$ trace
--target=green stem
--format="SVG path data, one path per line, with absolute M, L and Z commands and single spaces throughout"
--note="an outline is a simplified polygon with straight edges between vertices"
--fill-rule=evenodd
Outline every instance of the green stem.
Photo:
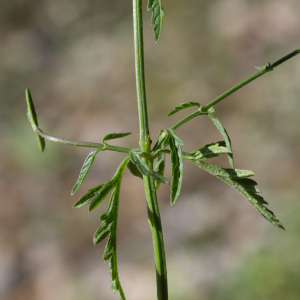
M 100 148 L 104 150 L 108 150 L 120 152 L 124 153 L 128 153 L 133 149 L 123 147 L 115 146 L 104 144 L 91 142 L 75 141 L 59 138 L 48 134 L 44 132 L 40 129 L 36 127 L 35 131 L 38 135 L 50 141 L 64 144 L 74 146 L 86 147 L 93 148 Z
M 143 30 L 142 7 L 142 0 L 133 0 L 133 13 L 134 35 L 135 65 L 136 78 L 137 96 L 140 134 L 140 147 L 146 153 L 150 154 L 151 150 L 150 148 L 151 144 L 149 133 L 145 85 L 144 62 Z M 148 215 L 148 219 L 152 235 L 156 270 L 157 294 L 157 300 L 168 300 L 167 275 L 166 262 L 162 229 L 160 216 L 156 193 L 155 183 L 151 176 L 143 176 Z M 144 159 L 150 169 L 153 170 L 153 160 L 146 155 Z
M 238 90 L 251 82 L 261 76 L 271 71 L 276 67 L 288 60 L 296 55 L 300 53 L 300 49 L 298 49 L 294 51 L 285 56 L 271 64 L 269 64 L 261 69 L 260 71 L 251 76 L 239 83 L 216 98 L 195 112 L 183 119 L 172 127 L 173 131 L 179 127 L 190 120 L 206 112 L 212 107 Z

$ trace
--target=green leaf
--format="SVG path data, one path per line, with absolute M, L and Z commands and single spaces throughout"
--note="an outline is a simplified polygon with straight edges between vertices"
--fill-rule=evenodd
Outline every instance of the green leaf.
M 180 194 L 181 190 L 183 174 L 182 148 L 183 142 L 176 134 L 171 128 L 170 130 L 168 130 L 170 136 L 169 141 L 171 152 L 172 177 L 171 190 L 171 195 L 170 197 L 171 201 L 171 205 L 174 205 Z
M 116 291 L 121 299 L 125 300 L 125 296 L 119 279 L 117 264 L 117 249 L 116 244 L 117 244 L 116 240 L 117 236 L 117 221 L 119 202 L 120 189 L 121 185 L 121 180 L 119 180 L 111 197 L 107 212 L 100 217 L 104 219 L 104 221 L 102 224 L 105 222 L 110 224 L 110 230 L 108 239 L 105 248 L 103 258 L 105 260 L 110 260 L 109 267 L 109 273 L 111 276 L 112 289 L 115 294 Z
M 89 211 L 90 211 L 97 207 L 107 196 L 110 192 L 118 183 L 121 179 L 125 168 L 130 159 L 129 157 L 126 157 L 121 163 L 118 168 L 112 179 L 107 182 L 102 186 L 100 190 L 96 192 L 90 204 Z
M 129 164 L 128 162 L 127 167 L 131 174 L 133 174 L 133 175 L 142 179 L 143 179 L 143 175 L 142 174 L 139 170 L 137 166 L 133 163 L 131 162 L 133 161 L 129 161 Z
M 93 238 L 93 242 L 95 245 L 101 242 L 110 232 L 111 227 L 111 223 L 109 223 L 105 221 L 103 221 L 101 225 L 97 231 L 95 233 Z
M 142 160 L 139 154 L 140 152 L 139 148 L 138 150 L 132 150 L 129 154 L 131 160 L 133 164 L 135 164 L 140 172 L 144 175 L 146 176 L 150 176 L 157 181 L 161 183 L 168 183 L 167 179 L 161 175 L 154 171 L 150 169 L 146 163 Z
M 184 152 L 183 154 L 183 158 L 193 160 L 202 160 L 218 156 L 225 154 L 231 153 L 231 152 L 226 146 L 225 148 L 225 143 L 226 142 L 222 141 L 221 142 L 213 143 L 208 144 L 194 152 L 190 153 Z
M 27 106 L 27 116 L 30 123 L 34 132 L 35 132 L 41 152 L 43 152 L 45 148 L 45 140 L 40 135 L 36 133 L 36 129 L 38 129 L 38 122 L 36 113 L 32 98 L 29 89 L 26 89 L 25 91 Z
M 114 236 L 115 235 L 110 234 L 106 245 L 104 251 L 103 260 L 105 261 L 111 259 L 111 258 L 115 251 L 116 245 L 116 240 Z
M 120 283 L 117 266 L 117 259 L 116 255 L 113 255 L 110 262 L 109 267 L 112 280 L 111 281 L 111 287 L 113 292 L 118 294 L 120 299 L 122 300 L 126 300 L 125 297 L 122 287 Z
M 136 165 L 141 174 L 146 175 L 144 176 L 149 176 L 150 174 L 150 169 L 147 165 L 141 158 L 139 154 L 141 154 L 140 153 L 139 149 L 135 150 L 132 150 L 129 154 L 131 161 L 134 165 Z
M 163 23 L 164 11 L 162 5 L 162 0 L 148 0 L 148 10 L 152 10 L 152 17 L 151 24 L 155 26 L 154 27 L 153 29 L 155 34 L 155 41 L 158 42 L 161 36 L 162 32 Z
M 165 165 L 165 153 L 159 153 L 155 161 L 155 169 L 157 173 L 163 176 L 164 175 Z M 156 191 L 159 187 L 160 185 L 160 182 L 156 182 L 155 189 L 156 187 Z
M 163 148 L 166 148 L 168 144 L 169 134 L 167 130 L 161 130 L 158 135 L 156 139 L 156 142 L 152 150 L 154 152 L 155 152 Z
M 118 211 L 119 195 L 119 191 L 116 187 L 112 194 L 108 207 L 105 213 L 104 213 L 100 216 L 100 220 L 111 222 L 115 217 L 116 216 Z M 120 185 L 120 182 L 119 183 Z
M 97 192 L 102 188 L 103 184 L 101 184 L 91 189 L 82 197 L 74 204 L 74 208 L 79 208 L 84 206 L 88 204 L 92 201 L 95 194 Z
M 187 103 L 182 103 L 180 106 L 176 107 L 167 115 L 168 117 L 184 109 L 191 107 L 196 106 L 200 108 L 201 108 L 201 105 L 197 102 L 185 102 Z
M 160 151 L 164 149 L 167 150 L 166 148 L 169 144 L 169 134 L 167 130 L 161 130 L 159 133 L 152 151 L 156 153 L 154 154 L 157 154 L 157 157 L 155 159 L 155 171 L 159 174 L 163 176 L 164 175 L 165 165 L 165 153 L 162 152 L 158 153 L 158 151 Z M 160 184 L 160 182 L 156 182 L 155 186 L 156 190 L 159 188 Z
M 190 161 L 216 177 L 225 182 L 234 188 L 239 192 L 255 207 L 257 211 L 271 223 L 279 228 L 284 229 L 284 228 L 280 221 L 276 218 L 275 214 L 263 205 L 268 203 L 261 196 L 256 194 L 257 192 L 255 185 L 257 185 L 255 181 L 248 180 L 242 176 L 248 177 L 246 176 L 247 172 L 251 177 L 254 173 L 250 171 L 240 170 L 236 170 L 224 169 L 220 167 L 204 162 L 200 161 Z M 250 185 L 253 184 L 253 186 Z
M 105 136 L 102 141 L 104 145 L 105 143 L 106 145 L 106 141 L 114 139 L 116 139 L 120 138 L 125 137 L 131 134 L 132 133 L 127 132 L 129 133 L 111 133 Z
M 232 152 L 231 141 L 227 132 L 219 120 L 210 113 L 208 113 L 209 118 L 210 118 L 223 137 L 226 144 L 226 146 L 230 152 L 230 153 L 226 154 L 228 155 L 228 159 L 231 167 L 234 168 L 234 161 Z
M 96 156 L 102 149 L 95 149 L 97 150 L 93 150 L 86 158 L 84 162 L 80 172 L 79 177 L 72 190 L 71 195 L 72 195 L 79 189 L 87 175 L 93 163 Z

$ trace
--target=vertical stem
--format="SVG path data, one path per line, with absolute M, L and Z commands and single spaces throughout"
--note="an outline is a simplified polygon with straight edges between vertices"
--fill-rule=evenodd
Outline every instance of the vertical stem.
M 150 141 L 149 131 L 147 109 L 145 84 L 144 63 L 143 32 L 142 5 L 142 0 L 133 0 L 134 41 L 135 57 L 135 67 L 136 77 L 137 97 L 140 132 L 140 146 L 146 153 L 150 153 L 151 139 Z M 143 176 L 148 215 L 148 220 L 151 230 L 152 235 L 156 270 L 157 294 L 157 300 L 168 300 L 167 275 L 166 262 L 162 229 L 160 216 L 155 187 L 155 183 L 152 177 L 148 176 Z M 153 159 L 146 157 L 144 159 L 150 169 L 153 169 Z

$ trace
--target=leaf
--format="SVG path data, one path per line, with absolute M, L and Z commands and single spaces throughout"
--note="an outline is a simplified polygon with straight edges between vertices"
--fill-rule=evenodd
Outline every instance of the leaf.
M 111 259 L 112 256 L 115 251 L 116 246 L 115 243 L 115 239 L 113 235 L 111 233 L 108 239 L 107 243 L 104 250 L 103 260 L 105 261 Z
M 208 113 L 209 118 L 210 118 L 223 137 L 226 144 L 226 146 L 230 152 L 230 153 L 226 154 L 228 155 L 228 159 L 231 167 L 234 168 L 234 161 L 232 152 L 231 141 L 227 132 L 219 120 L 210 113 Z
M 134 150 L 130 152 L 129 155 L 132 163 L 136 165 L 141 174 L 146 175 L 144 176 L 149 176 L 150 174 L 150 169 L 147 165 L 141 158 L 139 155 L 139 153 L 135 150 Z
M 225 154 L 231 153 L 229 149 L 225 147 L 225 142 L 221 141 L 222 142 L 212 143 L 208 144 L 201 148 L 191 153 L 184 152 L 183 154 L 183 158 L 193 160 L 202 160 L 218 156 Z
M 139 170 L 137 166 L 133 163 L 131 162 L 133 161 L 129 161 L 129 164 L 128 162 L 127 167 L 131 174 L 133 174 L 133 175 L 142 179 L 143 179 L 143 175 L 142 174 Z
M 156 172 L 152 170 L 150 172 L 150 176 L 156 181 L 159 183 L 168 184 L 168 180 L 163 176 Z
M 117 250 L 116 246 L 117 242 L 116 243 L 117 233 L 117 221 L 119 202 L 119 197 L 121 184 L 121 180 L 119 180 L 111 197 L 109 205 L 107 210 L 105 214 L 105 220 L 101 225 L 106 222 L 106 223 L 110 224 L 110 230 L 109 235 L 104 251 L 103 260 L 110 260 L 109 267 L 109 272 L 111 276 L 111 285 L 113 292 L 118 294 L 121 299 L 125 300 L 125 296 L 119 279 L 117 264 Z M 101 218 L 104 216 L 103 214 Z
M 156 139 L 156 142 L 152 150 L 154 152 L 155 152 L 163 148 L 166 148 L 168 144 L 169 134 L 167 130 L 161 130 L 158 135 Z
M 153 29 L 155 34 L 155 41 L 158 42 L 161 36 L 162 32 L 163 23 L 164 11 L 162 5 L 162 0 L 148 0 L 148 10 L 152 10 L 152 17 L 151 24 L 155 26 L 154 27 Z
M 74 208 L 79 208 L 84 206 L 90 203 L 95 195 L 95 193 L 99 191 L 103 185 L 104 184 L 101 184 L 91 189 L 82 197 L 74 204 Z
M 94 196 L 91 200 L 89 211 L 91 211 L 97 207 L 101 202 L 103 202 L 108 195 L 115 186 L 116 182 L 116 180 L 117 179 L 113 178 L 112 179 L 105 183 L 98 192 L 96 192 Z
M 86 158 L 84 162 L 80 172 L 79 177 L 72 190 L 71 195 L 72 195 L 79 189 L 87 175 L 93 163 L 96 156 L 102 149 L 95 149 L 97 150 L 93 150 Z
M 256 183 L 255 181 L 247 180 L 249 178 L 240 177 L 236 177 L 236 175 L 240 176 L 244 176 L 248 173 L 250 177 L 254 173 L 250 171 L 240 170 L 234 170 L 228 171 L 231 169 L 224 169 L 220 167 L 204 162 L 200 161 L 190 161 L 195 164 L 211 174 L 215 176 L 228 184 L 234 188 L 239 192 L 255 207 L 257 211 L 271 223 L 279 228 L 284 229 L 284 228 L 280 221 L 276 218 L 275 214 L 263 205 L 268 203 L 261 196 L 256 194 L 257 192 L 255 187 Z M 251 188 L 251 183 L 253 185 Z M 233 176 L 230 175 L 233 174 Z
M 159 153 L 155 161 L 155 169 L 157 173 L 163 176 L 164 175 L 165 165 L 165 153 Z M 155 189 L 156 187 L 156 191 L 159 187 L 160 185 L 160 182 L 156 182 Z
M 170 130 L 168 130 L 170 136 L 169 141 L 171 152 L 172 177 L 171 190 L 171 205 L 174 205 L 179 196 L 181 191 L 183 172 L 182 151 L 181 146 L 182 148 L 183 142 L 175 133 L 171 128 Z
M 114 219 L 117 214 L 118 210 L 118 201 L 119 201 L 118 197 L 119 197 L 117 188 L 116 187 L 112 194 L 108 207 L 105 213 L 104 213 L 100 216 L 100 220 L 106 221 L 110 221 Z
M 36 129 L 38 129 L 38 122 L 36 113 L 32 98 L 29 89 L 26 89 L 25 91 L 27 106 L 27 116 L 30 123 L 34 132 L 35 132 L 41 152 L 43 152 L 45 148 L 45 141 L 43 137 L 36 133 Z
M 111 133 L 105 136 L 102 141 L 104 145 L 105 143 L 106 145 L 106 141 L 114 139 L 116 139 L 120 138 L 125 137 L 131 134 L 132 133 L 127 132 L 129 133 Z
M 129 155 L 122 161 L 112 179 L 107 182 L 101 187 L 99 191 L 96 192 L 90 204 L 89 211 L 91 211 L 101 203 L 107 196 L 110 192 L 118 183 L 121 179 L 126 166 L 130 159 Z
M 105 221 L 103 221 L 101 225 L 97 231 L 95 233 L 93 238 L 93 242 L 95 245 L 99 243 L 110 233 L 111 223 L 109 223 Z
M 168 117 L 182 110 L 193 106 L 197 106 L 197 107 L 201 108 L 201 105 L 197 102 L 185 102 L 187 103 L 182 103 L 180 106 L 176 107 L 167 115 Z
M 166 148 L 169 144 L 169 134 L 167 130 L 161 130 L 159 133 L 152 151 L 157 153 L 157 152 Z M 155 161 L 155 169 L 157 173 L 163 176 L 164 175 L 165 165 L 165 153 L 161 152 L 162 153 L 158 153 L 156 158 Z M 156 182 L 155 186 L 156 190 L 159 188 L 160 184 L 160 182 Z
M 146 163 L 142 160 L 140 156 L 136 150 L 132 150 L 129 155 L 132 162 L 132 163 L 136 165 L 138 169 L 142 174 L 146 176 L 150 176 L 157 181 L 161 183 L 168 183 L 167 179 L 161 175 L 154 171 L 150 169 Z

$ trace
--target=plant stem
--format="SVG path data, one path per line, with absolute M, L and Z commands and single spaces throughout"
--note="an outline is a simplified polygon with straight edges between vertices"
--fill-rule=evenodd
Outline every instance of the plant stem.
M 42 131 L 42 130 L 38 128 L 34 130 L 38 135 L 50 141 L 64 144 L 74 146 L 86 147 L 93 148 L 100 148 L 104 150 L 117 151 L 117 152 L 128 153 L 133 149 L 130 148 L 122 147 L 104 144 L 91 142 L 75 141 L 59 138 L 48 134 Z
M 145 84 L 144 63 L 143 29 L 142 8 L 142 0 L 133 0 L 133 14 L 134 36 L 135 64 L 136 80 L 137 95 L 140 135 L 140 148 L 150 155 L 151 149 L 150 150 L 151 142 L 149 132 L 147 109 Z M 152 234 L 156 271 L 157 293 L 157 300 L 168 300 L 167 278 L 167 274 L 165 254 L 163 236 L 160 216 L 156 193 L 155 184 L 153 178 L 149 176 L 143 176 L 148 215 L 148 220 Z M 143 158 L 151 170 L 153 169 L 153 160 L 147 156 Z
M 288 60 L 296 55 L 300 53 L 300 49 L 298 49 L 294 51 L 285 56 L 271 64 L 269 62 L 268 66 L 262 67 L 260 71 L 247 78 L 233 87 L 222 94 L 195 112 L 183 119 L 172 127 L 171 129 L 175 130 L 176 129 L 188 121 L 206 112 L 212 107 L 238 90 L 251 82 L 261 76 L 271 71 L 276 67 Z

